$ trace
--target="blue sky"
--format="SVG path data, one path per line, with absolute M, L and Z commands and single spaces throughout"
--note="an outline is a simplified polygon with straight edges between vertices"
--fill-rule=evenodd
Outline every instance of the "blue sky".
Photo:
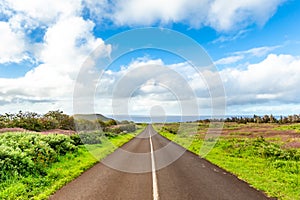
M 231 115 L 267 114 L 284 115 L 300 113 L 300 88 L 300 31 L 299 27 L 300 11 L 300 2 L 295 0 L 257 0 L 233 1 L 219 0 L 212 1 L 194 0 L 161 1 L 153 0 L 106 1 L 78 0 L 55 1 L 51 0 L 35 1 L 2 0 L 0 6 L 0 113 L 23 110 L 42 112 L 59 108 L 70 114 L 74 113 L 73 94 L 78 74 L 84 62 L 95 48 L 101 46 L 102 56 L 110 57 L 114 52 L 114 47 L 107 42 L 115 35 L 138 28 L 154 27 L 171 29 L 190 37 L 203 47 L 210 57 L 216 68 L 224 86 L 226 103 L 226 114 Z M 149 64 L 162 65 L 181 74 L 196 94 L 201 114 L 210 114 L 209 104 L 210 98 L 205 94 L 211 88 L 199 89 L 203 81 L 200 76 L 196 76 L 187 61 L 177 55 L 154 48 L 155 49 L 143 49 L 130 52 L 113 61 L 99 85 L 95 111 L 106 114 L 112 114 L 111 101 L 113 97 L 106 94 L 102 96 L 101 89 L 113 88 L 121 77 L 129 73 L 133 69 Z M 151 80 L 139 86 L 135 94 L 139 94 L 131 99 L 133 103 L 128 107 L 132 114 L 147 114 L 153 105 L 163 106 L 167 114 L 180 115 L 177 99 L 165 94 L 169 92 L 154 86 L 158 82 Z M 125 45 L 132 45 L 135 39 L 130 39 Z

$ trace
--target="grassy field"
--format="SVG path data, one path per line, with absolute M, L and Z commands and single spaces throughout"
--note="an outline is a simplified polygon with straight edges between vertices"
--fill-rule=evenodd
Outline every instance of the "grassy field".
M 268 196 L 280 199 L 285 199 L 289 200 L 300 199 L 300 148 L 298 148 L 298 144 L 300 136 L 299 131 L 300 126 L 298 124 L 290 125 L 256 124 L 246 124 L 226 123 L 219 139 L 214 147 L 205 158 L 211 162 L 231 172 L 254 187 L 265 192 Z M 198 155 L 204 140 L 204 136 L 208 128 L 208 124 L 200 124 L 197 133 L 189 133 L 188 131 L 180 133 L 175 132 L 178 124 L 167 124 L 163 126 L 161 125 L 155 125 L 156 130 L 162 135 L 186 148 Z
M 98 144 L 82 145 L 78 146 L 76 150 L 72 152 L 68 152 L 64 155 L 59 155 L 56 161 L 43 168 L 43 173 L 12 174 L 7 178 L 2 178 L 0 185 L 0 199 L 9 199 L 13 200 L 20 199 L 46 199 L 57 190 L 75 178 L 112 152 L 117 148 L 130 140 L 145 127 L 141 126 L 134 133 L 122 134 L 109 138 L 102 138 L 102 143 Z M 18 135 L 18 133 L 9 133 L 14 134 Z M 4 169 L 0 170 L 5 173 Z
M 283 125 L 276 127 L 275 130 L 294 130 L 299 133 L 300 133 L 300 124 L 296 123 L 298 124 Z

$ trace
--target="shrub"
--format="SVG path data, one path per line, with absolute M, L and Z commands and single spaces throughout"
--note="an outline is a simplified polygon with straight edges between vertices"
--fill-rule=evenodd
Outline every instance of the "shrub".
M 70 137 L 73 141 L 74 143 L 74 145 L 78 146 L 79 145 L 83 145 L 83 143 L 81 139 L 79 134 L 74 134 L 70 135 Z
M 103 135 L 103 133 L 101 132 L 82 132 L 84 133 L 80 133 L 79 136 L 83 144 L 101 144 L 101 138 Z
M 69 137 L 64 135 L 58 134 L 50 134 L 43 137 L 42 138 L 43 140 L 50 145 L 51 148 L 55 150 L 58 154 L 63 155 L 67 153 L 68 152 L 76 150 L 76 146 L 74 145 L 74 141 Z
M 135 124 L 122 124 L 124 125 L 120 125 L 120 130 L 123 132 L 133 132 L 137 129 L 136 128 Z
M 74 120 L 76 121 L 76 129 L 78 132 L 83 131 L 92 131 L 101 129 L 100 125 L 97 122 L 84 119 L 78 119 Z
M 63 135 L 45 135 L 34 133 L 4 133 L 0 135 L 0 177 L 0 181 L 1 180 L 7 179 L 12 176 L 22 175 L 25 176 L 31 174 L 43 174 L 45 173 L 44 169 L 50 164 L 56 161 L 59 155 L 63 155 L 68 152 L 76 151 L 77 147 L 73 144 L 75 143 L 69 136 Z
M 120 128 L 121 127 L 116 125 L 114 126 L 106 127 L 104 130 L 105 132 L 118 134 L 122 132 Z

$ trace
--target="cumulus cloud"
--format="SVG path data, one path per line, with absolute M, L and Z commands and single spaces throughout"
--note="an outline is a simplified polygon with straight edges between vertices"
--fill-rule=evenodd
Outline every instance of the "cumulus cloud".
M 11 98 L 15 97 L 16 93 L 23 96 L 27 96 L 45 98 L 53 98 L 72 97 L 72 88 L 74 88 L 74 83 L 78 72 L 83 62 L 91 51 L 104 42 L 100 38 L 96 39 L 92 34 L 93 23 L 89 21 L 85 21 L 81 18 L 77 17 L 73 17 L 58 22 L 49 28 L 45 35 L 45 43 L 40 49 L 41 51 L 39 60 L 43 62 L 43 64 L 41 64 L 32 70 L 27 72 L 25 76 L 17 79 L 0 79 L 0 84 L 1 90 L 5 93 L 7 98 Z M 80 43 L 76 42 L 83 40 L 86 42 Z
M 6 10 L 13 10 L 14 14 L 11 20 L 15 20 L 17 18 L 27 23 L 24 25 L 29 28 L 38 24 L 41 25 L 47 25 L 55 23 L 59 18 L 63 18 L 71 16 L 79 15 L 81 11 L 81 0 L 67 0 L 63 1 L 57 0 L 45 0 L 41 1 L 31 0 L 26 1 L 12 0 L 5 0 Z
M 174 93 L 179 92 L 184 93 L 181 87 L 185 87 L 184 84 L 187 84 L 191 87 L 196 91 L 198 90 L 202 92 L 208 88 L 204 80 L 212 77 L 210 76 L 204 77 L 195 70 L 190 64 L 186 62 L 166 65 L 161 59 L 154 60 L 143 58 L 144 59 L 138 58 L 126 66 L 121 67 L 120 71 L 114 71 L 108 70 L 104 72 L 98 84 L 99 88 L 98 92 L 103 96 L 111 94 L 115 87 L 121 79 L 129 79 L 132 81 L 122 82 L 126 85 L 120 85 L 123 91 L 127 89 L 124 89 L 132 86 L 132 85 L 136 87 L 135 95 L 138 94 L 152 94 L 156 93 L 161 95 L 160 100 L 164 97 L 166 90 L 168 90 L 168 86 L 173 85 L 172 88 Z
M 6 8 L 1 8 L 14 11 L 16 14 L 9 17 L 9 12 L 7 12 L 8 20 L 5 22 L 0 22 L 0 39 L 1 37 L 0 56 L 1 62 L 19 62 L 27 58 L 27 51 L 37 60 L 39 64 L 20 78 L 0 78 L 0 99 L 1 103 L 0 108 L 1 112 L 16 111 L 21 109 L 38 110 L 47 110 L 55 107 L 55 109 L 64 109 L 71 113 L 72 96 L 77 75 L 82 64 L 90 53 L 99 45 L 103 47 L 101 52 L 108 56 L 111 48 L 103 43 L 105 42 L 100 38 L 96 38 L 93 34 L 94 22 L 89 20 L 85 20 L 80 15 L 81 7 L 81 1 L 48 2 L 49 6 L 47 7 L 47 2 L 41 2 L 33 1 L 32 4 L 18 1 L 10 1 L 5 3 Z M 27 31 L 32 29 L 45 23 L 45 33 L 43 37 L 43 41 L 38 43 L 30 43 L 28 37 L 26 37 Z
M 227 102 L 229 106 L 234 105 L 240 105 L 255 104 L 277 102 L 284 104 L 300 103 L 300 99 L 298 95 L 300 91 L 298 86 L 300 82 L 299 76 L 300 72 L 300 58 L 289 55 L 281 55 L 269 54 L 266 59 L 259 63 L 255 64 L 250 64 L 246 69 L 242 70 L 232 68 L 228 68 L 220 72 L 226 89 L 227 97 Z
M 46 30 L 61 20 L 74 17 L 75 16 L 80 16 L 82 7 L 81 0 L 68 0 L 63 2 L 58 0 L 50 1 L 39 1 L 31 0 L 27 1 L 11 0 L 5 0 L 0 2 L 0 17 L 5 20 L 0 22 L 0 38 L 1 42 L 0 53 L 0 63 L 17 63 L 26 59 L 36 60 L 34 54 L 39 50 L 33 42 L 31 42 L 30 34 L 38 28 Z
M 148 114 L 153 106 L 159 105 L 163 107 L 166 113 L 172 115 L 181 113 L 180 101 L 190 100 L 187 98 L 178 99 L 178 96 L 184 97 L 184 94 L 177 94 L 184 92 L 183 85 L 188 84 L 196 98 L 199 106 L 199 110 L 205 109 L 208 110 L 205 114 L 211 112 L 206 108 L 211 108 L 211 98 L 210 93 L 215 87 L 209 88 L 206 83 L 206 79 L 214 80 L 214 76 L 221 75 L 225 89 L 228 112 L 232 114 L 248 114 L 268 112 L 278 114 L 294 112 L 299 108 L 299 90 L 300 58 L 289 55 L 283 55 L 269 54 L 264 60 L 258 63 L 249 65 L 244 69 L 228 68 L 224 69 L 219 72 L 206 71 L 202 71 L 202 74 L 197 74 L 193 68 L 187 63 L 179 63 L 171 65 L 167 65 L 161 60 L 148 60 L 138 59 L 127 66 L 123 66 L 119 71 L 106 70 L 100 80 L 95 95 L 96 100 L 95 105 L 95 110 L 107 114 L 121 114 L 113 110 L 118 108 L 113 108 L 114 101 L 119 102 L 118 105 L 122 106 L 128 104 L 128 111 L 137 114 Z M 36 101 L 33 107 L 42 106 L 49 108 L 57 106 L 61 106 L 71 109 L 70 100 L 65 98 L 72 92 L 66 88 L 73 88 L 73 80 L 66 77 L 68 76 L 60 76 L 61 79 L 55 79 L 55 83 L 30 78 L 31 82 L 24 78 L 17 80 L 4 80 L 0 79 L 1 92 L 0 99 L 2 105 L 10 103 L 21 103 L 28 107 L 30 99 Z M 62 101 L 50 101 L 53 96 L 61 98 Z M 155 66 L 161 66 L 166 70 L 155 70 Z M 122 91 L 126 93 L 129 100 L 122 96 Z M 35 86 L 32 82 L 37 82 L 41 84 Z M 65 92 L 71 92 L 67 95 L 63 94 Z M 133 88 L 132 93 L 127 92 Z M 172 85 L 172 88 L 164 87 Z M 19 105 L 17 104 L 10 104 L 13 106 Z M 178 76 L 182 78 L 180 82 Z M 121 82 L 122 78 L 126 81 Z M 121 101 L 115 101 L 121 98 Z
M 96 23 L 83 16 L 84 9 L 89 9 L 88 15 L 98 16 L 98 20 L 111 20 L 116 26 L 139 26 L 182 22 L 194 27 L 209 26 L 220 32 L 225 32 L 246 27 L 253 24 L 263 25 L 274 13 L 278 7 L 284 0 L 264 1 L 258 0 L 232 1 L 218 0 L 212 1 L 188 0 L 166 1 L 150 0 L 107 1 L 75 0 L 58 1 L 48 0 L 42 2 L 31 0 L 25 2 L 16 0 L 5 0 L 0 2 L 0 16 L 6 20 L 0 22 L 0 63 L 17 63 L 27 59 L 37 60 L 39 64 L 20 78 L 0 78 L 0 112 L 24 110 L 32 110 L 41 112 L 59 108 L 72 113 L 72 98 L 76 77 L 81 65 L 91 51 L 102 44 L 102 51 L 108 56 L 111 50 L 109 45 L 104 44 L 103 40 L 94 36 L 93 31 Z M 120 79 L 130 73 L 134 76 L 131 82 L 121 85 L 123 89 L 133 85 L 138 85 L 131 98 L 132 111 L 142 114 L 149 110 L 149 106 L 162 105 L 175 114 L 180 111 L 176 94 L 185 91 L 181 88 L 187 83 L 197 97 L 200 107 L 211 107 L 210 90 L 215 88 L 208 88 L 206 79 L 214 80 L 217 73 L 203 70 L 201 75 L 197 74 L 194 69 L 186 63 L 167 65 L 161 60 L 145 60 L 137 59 L 128 66 L 124 66 L 118 71 L 107 70 L 101 79 L 98 94 L 100 98 L 96 103 L 101 112 L 111 113 L 111 101 L 109 96 Z M 300 58 L 287 55 L 281 55 L 269 54 L 275 47 L 258 47 L 251 50 L 236 52 L 228 57 L 218 60 L 216 64 L 230 64 L 235 63 L 248 56 L 262 57 L 268 55 L 266 59 L 259 63 L 250 65 L 244 69 L 228 68 L 220 71 L 227 94 L 228 104 L 233 110 L 238 106 L 246 107 L 254 103 L 265 105 L 271 102 L 298 105 L 299 101 L 299 72 Z M 43 29 L 44 33 L 40 42 L 31 41 L 28 35 L 37 28 Z M 183 79 L 178 79 L 177 75 L 163 70 L 154 70 L 142 68 L 147 65 L 162 66 L 178 74 Z M 231 39 L 221 37 L 220 42 Z M 181 97 L 188 97 L 188 93 L 183 93 Z M 235 37 L 242 37 L 243 31 Z M 181 98 L 187 102 L 190 98 Z M 172 86 L 172 91 L 167 87 L 163 86 Z
M 241 26 L 246 26 L 250 24 L 255 23 L 261 26 L 265 24 L 268 19 L 274 14 L 278 6 L 285 1 L 279 0 L 270 1 L 266 0 L 246 0 L 242 1 L 236 0 L 231 1 L 223 0 L 217 0 L 212 2 L 208 16 L 208 23 L 217 30 L 229 30 Z
M 97 102 L 102 102 L 97 109 L 103 109 L 111 107 L 116 113 L 113 114 L 123 114 L 127 111 L 133 111 L 137 114 L 148 114 L 152 106 L 160 105 L 164 108 L 167 114 L 181 114 L 182 111 L 187 112 L 192 115 L 198 111 L 198 107 L 195 107 L 198 98 L 210 96 L 205 81 L 191 65 L 185 62 L 176 64 L 167 65 L 160 59 L 155 60 L 137 59 L 129 64 L 128 66 L 123 66 L 120 71 L 115 71 L 107 70 L 102 76 L 98 84 L 96 95 Z M 211 100 L 207 98 L 205 103 L 209 105 Z M 109 101 L 105 101 L 102 99 L 112 99 L 113 103 Z M 204 101 L 199 104 L 200 107 L 204 105 Z M 128 109 L 124 108 L 128 105 Z M 185 109 L 181 110 L 183 106 Z
M 112 12 L 110 18 L 118 25 L 127 25 L 131 26 L 138 25 L 151 25 L 159 23 L 164 24 L 180 22 L 185 22 L 196 28 L 206 25 L 211 27 L 218 31 L 229 31 L 233 29 L 238 29 L 243 28 L 251 24 L 257 24 L 261 26 L 265 24 L 268 19 L 274 14 L 280 4 L 286 0 L 276 0 L 272 1 L 264 0 L 246 0 L 242 1 L 236 0 L 232 1 L 222 0 L 175 0 L 177 1 L 167 0 L 162 1 L 158 0 L 127 0 L 129 1 L 116 0 L 113 5 L 114 7 L 109 11 Z
M 9 24 L 9 23 L 0 21 L 0 37 L 1 41 L 0 50 L 0 63 L 14 62 L 18 63 L 24 59 L 28 58 L 28 56 L 26 56 L 25 50 L 25 46 L 24 37 L 22 33 L 14 32 L 11 28 Z
M 191 88 L 196 98 L 199 105 L 198 109 L 212 108 L 210 93 L 216 88 L 207 86 L 207 79 L 214 80 L 219 73 L 222 78 L 226 94 L 227 110 L 230 114 L 255 114 L 263 114 L 267 112 L 276 114 L 293 113 L 299 108 L 300 99 L 298 95 L 300 91 L 299 87 L 300 81 L 299 77 L 300 71 L 300 58 L 289 55 L 282 55 L 270 54 L 262 61 L 255 64 L 249 64 L 245 69 L 227 68 L 218 72 L 204 71 L 200 75 L 195 72 L 193 68 L 186 63 L 181 63 L 170 65 L 166 65 L 160 60 L 151 60 L 149 62 L 158 64 L 178 73 Z M 141 79 L 145 76 L 145 71 L 136 71 L 140 74 L 133 79 L 127 84 L 134 84 L 137 88 L 130 98 L 129 106 L 129 110 L 139 114 L 148 113 L 153 105 L 161 105 L 170 114 L 180 114 L 180 110 L 179 101 L 174 94 L 182 91 L 181 85 L 176 78 L 169 74 L 162 74 L 163 80 L 157 73 L 154 78 L 145 80 L 143 84 L 139 84 Z M 102 99 L 101 104 L 98 108 L 111 107 L 112 103 L 104 103 L 103 98 L 112 99 L 107 95 L 110 91 L 114 91 L 115 87 L 120 79 L 134 69 L 147 65 L 147 61 L 132 62 L 130 65 L 117 72 L 107 71 L 99 83 L 98 95 L 97 98 Z M 168 81 L 178 86 L 172 92 L 168 88 L 162 87 L 163 83 Z M 124 90 L 128 87 L 126 83 L 122 83 L 122 88 L 118 88 Z M 150 67 L 148 73 L 155 73 Z M 123 101 L 124 104 L 129 102 Z M 102 92 L 106 89 L 106 93 Z M 282 105 L 281 110 L 279 105 Z M 160 74 L 162 72 L 156 71 Z
M 117 0 L 112 2 L 105 0 L 98 1 L 84 0 L 68 0 L 64 1 L 54 0 L 39 1 L 31 0 L 25 2 L 17 0 L 5 0 L 1 2 L 1 13 L 8 21 L 2 23 L 0 29 L 1 32 L 0 37 L 1 41 L 6 41 L 5 50 L 0 52 L 6 55 L 1 55 L 1 63 L 10 62 L 19 62 L 27 58 L 39 50 L 35 44 L 31 44 L 29 36 L 37 27 L 46 31 L 55 24 L 65 19 L 75 17 L 73 16 L 81 17 L 84 13 L 88 13 L 92 18 L 102 21 L 109 20 L 116 25 L 134 26 L 139 25 L 143 26 L 159 24 L 165 24 L 182 22 L 188 24 L 192 27 L 210 26 L 219 31 L 228 31 L 237 28 L 242 28 L 254 23 L 263 24 L 272 16 L 278 7 L 285 0 L 265 1 L 232 1 L 229 3 L 223 0 L 209 1 L 211 0 L 179 0 L 175 1 L 167 0 L 162 1 L 154 0 L 135 0 L 123 1 Z M 19 48 L 15 48 L 15 44 L 19 44 Z M 31 59 L 36 60 L 33 56 Z M 85 12 L 86 8 L 89 12 Z

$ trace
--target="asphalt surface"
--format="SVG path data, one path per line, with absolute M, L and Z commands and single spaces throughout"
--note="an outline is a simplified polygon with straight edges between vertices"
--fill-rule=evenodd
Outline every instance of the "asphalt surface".
M 262 192 L 258 191 L 251 187 L 245 182 L 240 180 L 233 175 L 216 166 L 179 146 L 156 133 L 150 124 L 141 134 L 127 143 L 110 155 L 104 160 L 85 172 L 79 177 L 56 192 L 50 199 L 73 200 L 79 199 L 96 200 L 112 200 L 116 199 L 129 200 L 146 200 L 150 199 L 171 200 L 186 200 L 190 199 L 201 200 L 226 200 L 251 200 L 268 199 Z

